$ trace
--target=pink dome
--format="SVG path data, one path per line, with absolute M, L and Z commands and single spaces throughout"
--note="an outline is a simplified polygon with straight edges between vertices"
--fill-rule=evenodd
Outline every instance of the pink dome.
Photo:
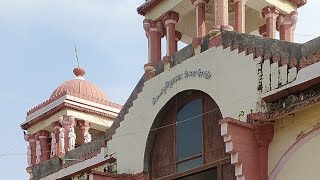
M 85 70 L 79 67 L 78 67 L 73 70 L 73 71 L 76 76 L 76 78 L 75 79 L 66 81 L 57 87 L 53 92 L 50 97 L 51 98 L 52 98 L 61 94 L 62 93 L 69 92 L 73 94 L 71 95 L 78 95 L 78 97 L 83 98 L 83 97 L 87 99 L 87 98 L 105 102 L 107 101 L 107 98 L 102 90 L 94 84 L 84 79 L 83 76 L 85 74 Z

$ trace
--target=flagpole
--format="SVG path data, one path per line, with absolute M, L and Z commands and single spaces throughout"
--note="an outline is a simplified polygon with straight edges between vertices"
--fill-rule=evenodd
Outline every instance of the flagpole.
M 77 66 L 80 67 L 79 63 L 78 54 L 77 48 L 75 43 L 74 42 L 74 47 L 76 60 Z

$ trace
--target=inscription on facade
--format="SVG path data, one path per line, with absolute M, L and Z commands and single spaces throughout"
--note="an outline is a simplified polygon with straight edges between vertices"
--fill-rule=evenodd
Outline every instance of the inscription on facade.
M 154 97 L 153 96 L 152 103 L 154 105 L 155 105 L 164 93 L 165 95 L 167 91 L 167 90 L 172 88 L 174 84 L 184 79 L 193 78 L 202 78 L 208 80 L 210 80 L 212 76 L 210 70 L 201 70 L 200 68 L 196 70 L 185 70 L 185 72 L 184 73 L 180 73 L 176 75 L 172 78 L 164 83 L 163 87 L 161 89 L 160 93 Z

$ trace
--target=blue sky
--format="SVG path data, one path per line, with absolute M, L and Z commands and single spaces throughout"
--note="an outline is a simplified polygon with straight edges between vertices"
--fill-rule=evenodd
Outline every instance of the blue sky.
M 140 78 L 143 73 L 143 66 L 147 61 L 147 43 L 142 24 L 143 18 L 136 13 L 136 7 L 144 2 L 144 0 L 67 0 L 0 0 L 0 60 L 1 64 L 0 75 L 0 108 L 2 125 L 0 127 L 0 140 L 2 144 L 0 150 L 0 169 L 1 179 L 11 179 L 18 180 L 29 179 L 25 169 L 27 165 L 26 158 L 26 145 L 20 125 L 24 120 L 27 110 L 47 99 L 55 88 L 64 81 L 73 78 L 72 70 L 76 65 L 74 56 L 73 43 L 77 44 L 79 53 L 80 65 L 86 69 L 87 73 L 85 78 L 96 84 L 104 90 L 110 100 L 123 104 Z M 296 31 L 296 42 L 305 42 L 320 35 L 320 26 L 315 17 L 320 6 L 320 1 L 314 0 L 309 0 L 308 5 L 299 9 L 299 19 Z

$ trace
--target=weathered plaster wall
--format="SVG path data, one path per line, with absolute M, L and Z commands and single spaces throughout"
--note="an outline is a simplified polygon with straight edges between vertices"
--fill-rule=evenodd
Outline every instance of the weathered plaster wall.
M 274 126 L 275 128 L 274 138 L 269 147 L 269 175 L 274 170 L 279 161 L 285 154 L 288 150 L 292 149 L 293 145 L 298 142 L 301 137 L 309 132 L 316 127 L 317 124 L 320 123 L 320 103 L 309 107 L 294 113 L 294 114 L 287 116 L 280 120 L 276 121 Z M 308 162 L 308 158 L 311 156 L 316 159 L 317 158 L 313 152 L 315 151 L 309 148 L 315 146 L 319 147 L 320 144 L 314 140 L 312 140 L 304 144 L 302 148 L 295 152 L 288 162 L 284 164 L 283 169 L 280 169 L 280 173 L 277 178 L 282 180 L 291 179 L 290 177 L 296 177 L 294 179 L 299 179 L 299 173 L 305 175 L 309 173 L 308 168 L 317 167 L 312 165 L 313 161 L 309 164 L 305 164 Z M 300 162 L 302 163 L 296 163 L 302 156 L 306 159 Z M 304 175 L 304 179 L 318 179 L 316 178 L 307 178 Z M 290 175 L 288 172 L 290 169 Z M 300 141 L 300 143 L 304 141 Z M 319 162 L 319 160 L 316 161 Z
M 118 173 L 138 173 L 143 171 L 143 163 L 146 140 L 153 121 L 160 109 L 176 94 L 182 91 L 190 89 L 195 89 L 200 90 L 210 95 L 217 103 L 221 110 L 223 117 L 232 117 L 238 120 L 239 111 L 244 111 L 249 114 L 251 109 L 255 110 L 257 98 L 257 79 L 256 62 L 252 60 L 252 55 L 245 56 L 243 52 L 240 56 L 237 51 L 230 52 L 230 48 L 224 49 L 221 47 L 210 49 L 181 63 L 166 71 L 158 75 L 145 83 L 143 90 L 138 97 L 133 103 L 133 107 L 131 107 L 116 132 L 108 143 L 108 154 L 116 153 L 118 169 Z M 177 82 L 161 96 L 154 106 L 152 103 L 152 99 L 159 94 L 165 83 L 180 73 L 184 74 L 185 70 L 198 70 L 199 68 L 204 71 L 209 70 L 213 74 L 210 80 L 203 78 L 193 78 L 183 79 Z
M 317 136 L 309 141 L 297 151 L 295 153 L 289 160 L 282 170 L 278 175 L 277 180 L 299 180 L 303 179 L 308 180 L 314 180 L 319 179 L 319 175 L 320 167 L 319 168 L 320 157 L 318 154 L 320 147 L 320 136 Z

